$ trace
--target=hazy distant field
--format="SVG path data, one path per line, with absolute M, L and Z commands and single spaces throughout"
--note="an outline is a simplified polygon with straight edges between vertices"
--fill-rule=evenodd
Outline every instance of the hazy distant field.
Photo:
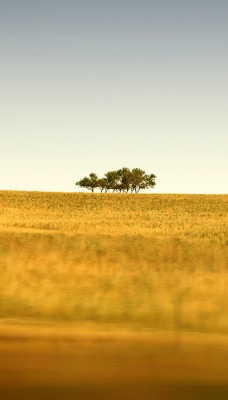
M 82 194 L 11 192 L 1 191 L 0 199 L 0 356 L 3 361 L 0 365 L 0 387 L 5 398 L 62 398 L 59 393 L 68 389 L 67 398 L 96 399 L 123 397 L 147 399 L 164 399 L 168 398 L 225 399 L 228 392 L 228 306 L 228 195 L 164 195 Z M 18 390 L 18 397 L 8 388 L 13 384 Z M 61 391 L 56 392 L 57 379 Z M 190 398 L 186 395 L 187 387 Z

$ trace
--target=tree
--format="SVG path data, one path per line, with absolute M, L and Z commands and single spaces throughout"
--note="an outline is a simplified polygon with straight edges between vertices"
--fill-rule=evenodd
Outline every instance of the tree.
M 146 187 L 146 175 L 145 171 L 142 170 L 138 168 L 134 168 L 132 171 L 132 179 L 131 192 L 133 192 L 138 193 L 140 189 L 145 189 Z
M 145 187 L 146 189 L 151 188 L 152 188 L 156 185 L 155 178 L 156 180 L 156 176 L 153 174 L 148 174 L 150 175 L 146 175 L 146 187 Z
M 105 190 L 106 193 L 107 191 L 107 182 L 106 178 L 100 178 L 102 179 L 98 179 L 98 186 L 101 192 L 101 193 Z
M 106 190 L 109 191 L 110 189 L 114 192 L 118 190 L 119 182 L 119 176 L 118 171 L 108 171 L 105 175 L 106 186 Z
M 123 167 L 123 168 L 117 171 L 119 177 L 119 181 L 118 188 L 120 192 L 129 192 L 130 188 L 131 188 L 132 180 L 132 173 L 129 168 Z
M 87 188 L 87 189 L 92 191 L 93 194 L 95 188 L 99 186 L 98 183 L 98 178 L 96 174 L 94 173 L 90 173 L 89 177 L 85 177 L 76 183 L 77 186 Z
M 142 189 L 147 189 L 152 188 L 156 185 L 155 181 L 156 177 L 154 174 L 147 174 L 141 169 L 137 168 L 131 169 L 124 167 L 121 169 L 113 171 L 109 171 L 105 174 L 103 178 L 99 178 L 94 172 L 90 173 L 89 177 L 85 177 L 77 182 L 76 183 L 77 186 L 85 188 L 92 191 L 92 194 L 96 188 L 99 188 L 102 194 L 103 191 L 108 192 L 111 190 L 114 192 L 127 193 L 129 192 L 134 193 L 138 193 Z

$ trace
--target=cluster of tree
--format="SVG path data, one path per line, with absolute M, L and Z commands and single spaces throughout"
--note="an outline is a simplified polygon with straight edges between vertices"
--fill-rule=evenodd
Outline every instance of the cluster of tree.
M 153 174 L 147 174 L 142 170 L 138 168 L 131 169 L 125 167 L 115 171 L 109 171 L 105 174 L 103 178 L 99 178 L 94 172 L 90 173 L 89 177 L 85 177 L 77 182 L 76 183 L 77 186 L 93 191 L 97 188 L 102 192 L 109 192 L 110 190 L 114 192 L 125 193 L 138 193 L 142 189 L 147 189 L 155 187 L 155 180 L 156 176 Z

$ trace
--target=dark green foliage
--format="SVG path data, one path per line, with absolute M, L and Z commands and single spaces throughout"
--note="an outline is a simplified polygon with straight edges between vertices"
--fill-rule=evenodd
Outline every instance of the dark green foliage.
M 142 189 L 147 189 L 152 188 L 156 185 L 155 180 L 156 176 L 153 174 L 147 174 L 142 170 L 138 168 L 131 169 L 124 167 L 123 168 L 115 171 L 109 171 L 105 173 L 104 177 L 99 179 L 95 173 L 90 173 L 89 177 L 85 177 L 77 182 L 76 181 L 76 186 L 82 187 L 92 191 L 93 193 L 96 188 L 99 188 L 101 192 L 110 192 L 129 193 L 138 193 Z
M 77 186 L 89 189 L 90 190 L 93 192 L 94 192 L 94 189 L 98 187 L 99 183 L 98 183 L 99 181 L 97 175 L 94 173 L 90 173 L 89 177 L 85 177 L 76 183 Z

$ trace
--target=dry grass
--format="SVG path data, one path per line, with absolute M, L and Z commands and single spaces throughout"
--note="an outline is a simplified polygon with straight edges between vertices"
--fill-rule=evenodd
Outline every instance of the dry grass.
M 227 234 L 228 196 L 168 195 L 106 195 L 10 192 L 0 192 L 0 246 L 1 256 L 0 260 L 1 280 L 0 284 L 1 318 L 47 320 L 75 322 L 73 321 L 124 324 L 129 329 L 146 329 L 169 330 L 176 329 L 209 332 L 228 333 L 228 318 L 224 310 L 228 300 L 228 286 L 227 261 L 228 257 Z
M 138 237 L 109 237 L 103 236 L 30 233 L 26 232 L 1 232 L 0 236 L 1 248 L 1 261 L 0 265 L 1 277 L 0 287 L 1 299 L 1 317 L 22 320 L 82 322 L 89 321 L 105 324 L 125 325 L 129 329 L 144 329 L 168 330 L 177 329 L 204 332 L 228 333 L 228 317 L 224 310 L 228 301 L 228 277 L 227 270 L 228 246 L 216 241 L 181 241 L 177 239 L 157 239 Z
M 135 373 L 129 371 L 129 381 L 133 381 L 136 375 L 142 378 L 144 364 L 154 373 L 154 381 L 167 378 L 173 366 L 174 382 L 198 381 L 195 374 L 190 380 L 189 367 L 203 369 L 202 361 L 206 353 L 200 345 L 211 338 L 210 353 L 207 363 L 216 365 L 223 377 L 222 382 L 226 383 L 228 316 L 227 312 L 228 294 L 228 195 L 143 195 L 40 193 L 18 192 L 0 192 L 0 352 L 7 362 L 16 349 L 8 345 L 8 338 L 48 337 L 51 329 L 57 335 L 63 335 L 86 337 L 114 337 L 118 339 L 109 356 L 111 374 L 118 370 L 119 363 L 115 364 L 115 354 L 119 354 L 121 363 L 128 365 L 127 369 L 131 371 L 131 357 L 136 357 Z M 153 367 L 146 354 L 154 351 L 158 338 L 162 341 Z M 126 347 L 126 339 L 134 336 L 134 346 Z M 98 351 L 97 340 L 88 353 L 94 359 L 91 353 Z M 100 379 L 108 380 L 104 373 L 105 358 Z M 91 376 L 87 371 L 83 379 L 92 382 Z M 211 381 L 210 374 L 205 374 L 204 382 Z M 65 384 L 72 384 L 77 381 L 65 379 Z M 50 362 L 50 346 L 45 355 Z M 100 354 L 102 358 L 106 353 L 102 347 Z M 83 356 L 80 352 L 79 359 L 83 365 Z M 121 357 L 119 346 L 125 349 Z M 219 382 L 218 375 L 214 374 L 215 382 Z M 177 345 L 180 356 L 176 360 Z M 35 361 L 35 370 L 40 369 Z M 22 380 L 26 383 L 25 372 Z M 153 380 L 150 374 L 147 381 Z M 13 345 L 20 350 L 20 345 Z M 185 353 L 189 345 L 190 351 Z M 168 360 L 165 367 L 164 359 Z
M 227 215 L 228 205 L 228 195 L 165 195 L 95 194 L 79 193 L 75 194 L 59 193 L 19 192 L 4 192 L 0 193 L 0 228 L 19 228 L 45 231 L 50 230 L 83 234 L 120 236 L 124 235 L 131 236 L 139 235 L 145 237 L 191 239 L 204 239 L 227 240 L 228 236 L 228 219 Z

